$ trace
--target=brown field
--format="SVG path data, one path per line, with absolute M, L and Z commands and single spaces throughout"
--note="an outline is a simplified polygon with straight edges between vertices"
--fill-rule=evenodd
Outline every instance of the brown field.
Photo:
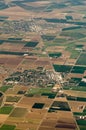
M 67 76 L 67 77 L 74 78 L 82 78 L 83 76 L 83 74 L 71 73 L 70 72 Z
M 36 130 L 38 126 L 32 123 L 30 124 L 26 122 L 27 123 L 23 122 L 24 123 L 20 122 L 22 123 L 18 123 L 16 128 L 20 130 L 30 130 L 28 129 L 32 130 Z
M 66 58 L 65 58 L 59 57 L 61 58 L 52 58 L 51 61 L 53 64 L 63 65 L 66 61 Z
M 5 93 L 7 96 L 16 95 L 17 94 L 20 89 L 21 91 L 21 86 L 14 86 L 13 88 L 9 88 Z
M 51 69 L 52 68 L 49 61 L 46 59 L 46 61 L 43 57 L 43 60 L 40 59 L 35 62 L 35 63 L 37 66 L 41 66 L 47 69 Z
M 76 59 L 68 59 L 65 64 L 68 65 L 74 65 L 76 63 Z
M 41 125 L 39 129 L 39 130 L 43 129 L 44 130 L 50 130 L 48 129 L 52 130 L 51 129 L 55 130 L 59 130 L 57 129 L 62 130 L 66 130 L 69 129 L 67 130 L 71 129 L 74 130 L 76 127 L 76 125 L 71 112 L 63 112 L 59 111 L 56 113 L 47 113 L 47 116 L 46 117 L 41 124 Z M 64 125 L 67 124 L 67 126 Z
M 14 43 L 4 43 L 0 45 L 0 50 L 3 51 L 1 50 L 6 51 L 12 51 L 10 52 L 15 51 L 22 51 L 22 49 L 24 46 L 24 44 L 20 44 L 16 43 L 18 44 Z
M 0 64 L 5 66 L 9 68 L 11 67 L 15 67 L 22 61 L 23 57 L 11 55 L 0 55 Z
M 71 108 L 72 112 L 83 112 L 84 107 L 86 106 L 86 102 L 82 102 L 74 101 L 69 101 L 69 104 Z M 83 106 L 82 110 L 81 108 L 80 110 L 80 106 Z
M 8 115 L 2 114 L 0 114 L 0 124 L 4 122 L 8 117 Z
M 86 97 L 86 92 L 78 91 L 68 90 L 64 90 L 64 92 L 65 94 L 77 97 Z
M 21 86 L 20 91 L 27 91 L 28 89 L 28 87 L 27 86 L 23 86 L 19 85 Z
M 50 103 L 51 105 L 52 99 L 49 99 L 45 97 L 23 97 L 21 101 L 16 105 L 20 107 L 25 107 L 31 109 L 35 102 L 36 103 L 44 103 L 45 105 L 43 109 L 44 109 L 45 112 L 46 110 L 46 108 L 49 107 Z M 36 111 L 36 109 L 32 109 L 32 111 Z M 42 110 L 41 109 L 41 111 L 42 111 Z
M 17 70 L 22 70 L 29 69 L 33 68 L 33 69 L 38 67 L 35 65 L 35 61 L 37 60 L 37 57 L 32 56 L 34 57 L 26 56 L 28 57 L 24 57 L 24 59 L 21 63 L 17 68 Z
M 46 51 L 49 52 L 63 52 L 65 48 L 64 46 L 53 46 L 51 47 L 47 47 Z

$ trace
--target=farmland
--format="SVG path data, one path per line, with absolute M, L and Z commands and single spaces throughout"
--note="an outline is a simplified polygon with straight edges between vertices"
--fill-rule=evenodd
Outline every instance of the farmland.
M 1 0 L 0 3 L 0 130 L 86 130 L 86 1 L 84 0 L 19 0 Z

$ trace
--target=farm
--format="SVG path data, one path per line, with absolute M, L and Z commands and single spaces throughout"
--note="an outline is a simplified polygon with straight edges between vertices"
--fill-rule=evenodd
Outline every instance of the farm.
M 86 0 L 23 0 L 1 0 L 0 3 L 0 130 L 86 130 L 86 68 L 86 6 Z
M 81 65 L 85 66 L 86 65 L 85 56 L 86 58 L 86 53 L 81 53 L 80 57 L 79 58 L 76 63 L 76 65 Z

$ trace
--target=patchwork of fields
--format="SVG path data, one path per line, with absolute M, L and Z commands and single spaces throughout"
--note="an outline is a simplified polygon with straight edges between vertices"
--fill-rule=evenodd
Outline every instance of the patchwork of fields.
M 1 0 L 0 3 L 0 130 L 86 130 L 86 1 L 84 0 L 22 0 Z

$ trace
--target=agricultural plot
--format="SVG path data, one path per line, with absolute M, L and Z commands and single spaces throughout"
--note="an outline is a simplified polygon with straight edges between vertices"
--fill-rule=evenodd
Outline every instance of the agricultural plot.
M 10 117 L 16 117 L 20 118 L 25 116 L 27 112 L 28 112 L 26 108 L 22 108 L 16 107 L 11 114 Z
M 67 39 L 63 37 L 58 37 L 54 39 L 53 42 L 54 43 L 59 43 L 56 45 L 61 46 L 64 44 L 64 46 L 67 41 Z
M 10 114 L 13 109 L 13 106 L 4 106 L 0 108 L 0 114 Z
M 0 130 L 13 130 L 17 127 L 13 125 L 9 125 L 5 124 L 1 126 Z
M 75 122 L 72 116 L 71 112 L 67 112 L 66 110 L 66 114 L 64 111 L 57 111 L 59 112 L 47 113 L 46 119 L 45 117 L 43 121 L 44 122 L 42 122 L 40 127 L 39 130 L 53 130 L 51 129 L 55 130 L 58 129 L 56 130 L 61 130 L 59 129 L 64 130 L 70 129 L 75 130 L 76 128 L 77 127 Z M 65 125 L 66 124 L 68 125 Z
M 86 103 L 86 102 L 76 101 L 68 101 L 68 102 L 70 106 L 71 109 L 72 107 L 72 112 L 77 112 L 82 113 L 85 107 Z
M 55 36 L 43 35 L 41 36 L 44 41 L 51 41 L 55 39 Z
M 69 85 L 67 86 L 63 86 L 64 90 L 68 90 L 81 91 L 85 91 L 86 93 L 86 86 L 73 86 Z
M 74 66 L 71 71 L 71 73 L 78 73 L 83 74 L 85 72 L 86 68 L 86 67 L 80 66 Z
M 10 55 L 10 51 L 12 53 L 13 52 L 17 52 L 22 51 L 22 49 L 24 46 L 24 44 L 19 43 L 7 42 L 2 43 L 4 44 L 0 44 L 0 49 L 2 53 L 3 50 L 3 54 L 4 53 L 8 51 Z
M 6 92 L 9 88 L 13 88 L 13 86 L 9 85 L 5 85 L 1 87 L 0 88 L 1 93 L 2 92 Z
M 72 32 L 74 31 L 70 32 L 72 31 L 68 32 L 70 31 L 63 31 L 60 35 L 62 36 L 69 37 L 73 40 L 82 39 L 80 38 L 85 38 L 85 35 L 81 33 L 77 32 Z
M 3 55 L 0 55 L 0 64 L 2 65 L 3 64 L 7 69 L 10 68 L 10 69 L 15 67 L 22 61 L 23 57 L 16 56 L 10 55 L 5 55 L 7 54 Z
M 86 65 L 86 59 L 85 61 L 86 55 L 86 53 L 81 53 L 80 57 L 79 58 L 76 63 L 76 65 Z
M 77 99 L 77 97 L 86 98 L 86 92 L 82 91 L 78 91 L 68 90 L 64 90 L 65 95 L 70 96 L 76 97 Z
M 36 103 L 31 107 L 37 109 L 42 109 L 44 106 L 44 104 L 42 103 Z
M 53 112 L 54 110 L 54 112 L 58 110 L 63 111 L 70 111 L 70 110 L 69 106 L 67 102 L 55 101 L 54 101 L 50 108 L 48 112 Z
M 21 97 L 15 96 L 7 96 L 6 98 L 6 102 L 18 102 L 19 101 Z
M 21 88 L 21 86 L 12 86 L 14 87 L 9 89 L 5 92 L 7 95 L 12 94 L 14 95 L 18 93 L 18 92 Z
M 37 41 L 31 41 L 27 43 L 26 43 L 24 47 L 36 47 L 37 46 L 39 42 Z
M 85 0 L 50 0 L 20 0 L 22 1 L 14 0 L 1 0 L 0 5 L 0 68 L 0 85 L 1 83 L 0 92 L 0 100 L 1 104 L 0 113 L 0 130 L 78 130 L 78 129 L 82 130 L 86 129 L 86 112 L 85 108 L 86 104 L 86 66 L 86 53 L 85 55 L 86 47 L 86 4 Z M 46 75 L 44 75 L 44 70 L 46 70 Z M 43 71 L 39 71 L 40 68 Z M 13 84 L 12 86 L 7 84 Z M 60 80 L 61 75 L 61 81 L 57 82 Z M 2 85 L 6 84 L 8 85 Z M 76 127 L 79 126 L 79 128 Z
M 33 110 L 32 107 L 35 103 L 41 103 L 45 104 L 42 110 L 45 112 L 48 110 L 44 108 L 50 107 L 48 106 L 51 104 L 52 100 L 52 99 L 45 97 L 39 96 L 35 96 L 33 97 L 25 97 L 21 99 L 23 100 L 19 100 L 21 101 L 17 104 L 18 107 L 27 108 L 30 110 L 31 110 L 31 108 L 33 112 L 34 110 L 35 112 L 34 108 Z
M 63 28 L 62 31 L 65 31 L 78 29 L 83 28 L 80 26 L 70 26 L 72 27 Z
M 46 87 L 48 88 L 33 88 L 29 89 L 29 91 L 25 94 L 27 97 L 40 96 L 45 96 L 49 98 L 55 98 L 56 94 L 55 92 L 52 92 L 52 88 L 50 87 Z
M 55 58 L 59 58 L 58 57 L 62 56 L 62 53 L 58 52 L 59 53 L 51 53 L 50 52 L 49 57 Z
M 4 40 L 0 40 L 0 45 L 4 43 Z
M 53 65 L 54 68 L 56 72 L 63 72 L 67 73 L 70 72 L 70 71 L 72 67 L 73 66 L 63 65 L 55 65 L 57 64 Z

